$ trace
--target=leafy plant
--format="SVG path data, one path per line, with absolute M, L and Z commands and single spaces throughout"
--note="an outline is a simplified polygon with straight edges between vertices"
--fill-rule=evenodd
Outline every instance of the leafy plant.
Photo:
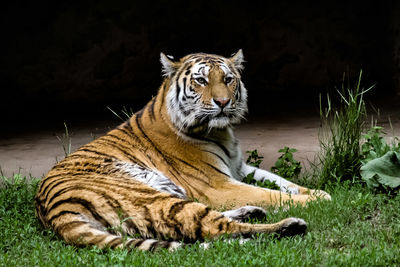
M 275 190 L 279 190 L 281 188 L 273 181 L 266 180 L 262 181 L 255 181 L 254 176 L 255 172 L 251 172 L 253 173 L 249 173 L 245 178 L 244 176 L 243 182 L 249 184 L 253 184 L 257 186 L 258 186 Z M 257 150 L 252 150 L 254 151 L 246 151 L 249 155 L 246 161 L 246 163 L 257 168 L 259 167 L 264 157 L 259 155 Z
M 367 183 L 368 187 L 388 191 L 398 188 L 400 185 L 400 143 L 398 138 L 394 137 L 391 144 L 388 144 L 385 140 L 383 136 L 385 134 L 382 127 L 374 126 L 364 135 L 365 142 L 363 143 L 361 148 L 363 157 L 360 173 L 363 180 Z
M 278 159 L 275 163 L 275 164 L 271 169 L 272 172 L 286 179 L 293 180 L 297 178 L 298 178 L 302 168 L 300 162 L 294 159 L 293 154 L 294 153 L 298 151 L 294 148 L 290 148 L 285 146 L 284 148 L 279 150 L 279 152 L 283 153 Z
M 265 157 L 258 155 L 258 152 L 256 148 L 255 150 L 251 151 L 246 151 L 249 155 L 246 161 L 247 164 L 258 168 L 261 163 L 263 158 Z
M 393 151 L 388 151 L 384 156 L 377 158 L 371 160 L 365 164 L 361 168 L 361 173 L 362 179 L 366 181 L 367 185 L 371 188 L 385 189 L 385 191 L 389 191 L 400 187 L 400 153 Z
M 382 135 L 386 133 L 383 132 L 383 127 L 375 126 L 373 126 L 367 133 L 363 135 L 364 140 L 366 141 L 362 144 L 361 148 L 363 160 L 361 160 L 365 163 L 376 158 L 382 157 L 384 155 L 390 150 L 391 150 L 390 146 L 387 144 Z

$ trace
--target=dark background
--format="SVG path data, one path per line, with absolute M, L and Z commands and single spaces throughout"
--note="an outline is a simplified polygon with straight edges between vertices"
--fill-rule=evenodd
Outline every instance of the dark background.
M 369 95 L 371 99 L 394 99 L 399 92 L 400 62 L 399 4 L 394 1 L 317 1 L 297 1 L 293 2 L 271 1 L 190 1 L 180 2 L 159 0 L 155 1 L 133 1 L 18 1 L 2 4 L 0 30 L 1 34 L 0 55 L 0 118 L 2 122 L 2 130 L 57 124 L 64 122 L 107 119 L 113 116 L 106 106 L 118 110 L 125 106 L 139 109 L 156 93 L 161 81 L 159 55 L 161 51 L 178 58 L 192 52 L 207 52 L 228 56 L 242 47 L 246 61 L 243 79 L 249 92 L 250 102 L 250 115 L 270 115 L 278 110 L 315 109 L 318 105 L 318 95 L 333 90 L 342 83 L 343 73 L 347 72 L 351 81 L 355 81 L 359 71 L 363 70 L 363 86 L 377 85 Z

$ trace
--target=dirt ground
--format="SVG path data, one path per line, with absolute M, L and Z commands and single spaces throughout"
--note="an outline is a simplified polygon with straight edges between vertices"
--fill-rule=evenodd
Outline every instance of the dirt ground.
M 289 115 L 281 115 L 275 118 L 258 118 L 247 121 L 236 127 L 236 135 L 240 142 L 243 153 L 248 150 L 252 150 L 257 149 L 260 155 L 264 155 L 264 160 L 261 167 L 269 170 L 279 156 L 278 150 L 286 146 L 298 149 L 294 157 L 307 165 L 308 160 L 313 160 L 315 153 L 319 150 L 318 135 L 320 121 L 317 114 L 291 114 Z M 20 132 L 0 138 L 0 175 L 11 176 L 15 173 L 20 173 L 25 176 L 30 176 L 39 178 L 46 174 L 55 163 L 63 158 L 64 154 L 62 146 L 56 136 L 62 136 L 64 129 L 62 123 L 56 130 L 46 130 L 29 133 L 24 133 Z M 82 123 L 69 125 L 69 131 L 72 136 L 72 152 L 81 146 L 102 135 L 117 125 L 119 122 L 101 121 L 87 124 Z M 400 136 L 400 110 L 396 110 L 390 113 L 393 132 L 396 136 Z M 388 119 L 381 121 L 391 132 Z

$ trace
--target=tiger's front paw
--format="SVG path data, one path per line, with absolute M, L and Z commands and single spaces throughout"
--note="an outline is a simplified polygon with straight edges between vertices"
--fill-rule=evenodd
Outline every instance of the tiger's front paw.
M 318 199 L 331 200 L 331 195 L 326 192 L 322 190 L 310 190 L 310 193 L 309 194 L 314 197 Z
M 250 219 L 260 219 L 258 220 L 264 219 L 266 215 L 266 211 L 262 208 L 254 206 L 245 206 L 240 208 L 223 212 L 222 213 L 224 216 L 240 222 L 244 222 Z
M 299 187 L 300 194 L 305 195 L 310 195 L 312 199 L 320 199 L 331 200 L 331 195 L 326 192 L 322 190 L 316 190 L 310 189 L 303 187 Z
M 300 188 L 298 187 L 293 186 L 289 186 L 283 190 L 286 191 L 284 192 L 291 194 L 297 195 L 298 194 L 302 194 Z

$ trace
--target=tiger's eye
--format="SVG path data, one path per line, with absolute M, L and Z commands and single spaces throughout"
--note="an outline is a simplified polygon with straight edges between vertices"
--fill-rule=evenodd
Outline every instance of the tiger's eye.
M 231 77 L 226 77 L 225 79 L 225 83 L 228 84 L 232 82 L 233 78 Z
M 196 78 L 196 80 L 199 84 L 204 85 L 208 82 L 203 78 L 201 77 L 198 78 Z

